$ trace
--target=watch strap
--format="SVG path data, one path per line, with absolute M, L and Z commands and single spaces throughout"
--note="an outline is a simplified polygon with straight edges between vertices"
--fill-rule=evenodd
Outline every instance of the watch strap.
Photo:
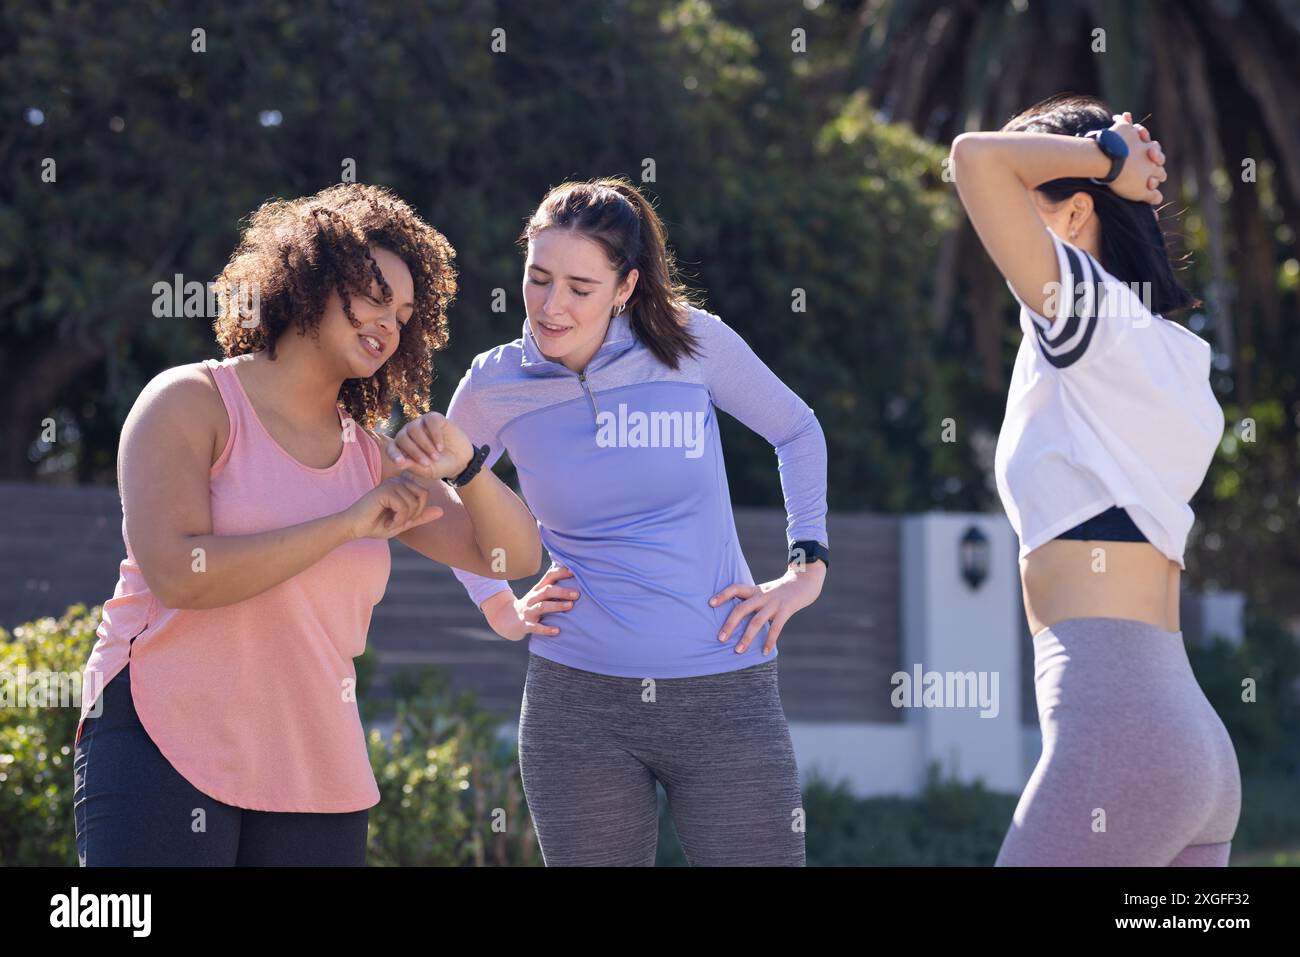
M 464 470 L 454 477 L 443 478 L 444 482 L 452 487 L 457 488 L 466 484 L 478 474 L 490 452 L 490 447 L 488 443 L 474 448 L 474 453 Z
M 788 564 L 800 563 L 805 565 L 812 561 L 820 561 L 829 568 L 829 548 L 816 540 L 800 540 L 790 544 L 788 551 Z
M 1098 185 L 1110 185 L 1120 174 L 1127 159 L 1127 155 L 1113 155 L 1106 151 L 1102 144 L 1101 135 L 1109 130 L 1095 130 L 1082 135 L 1092 140 L 1097 146 L 1111 161 L 1111 167 L 1107 175 L 1101 178 L 1089 177 L 1090 181 Z

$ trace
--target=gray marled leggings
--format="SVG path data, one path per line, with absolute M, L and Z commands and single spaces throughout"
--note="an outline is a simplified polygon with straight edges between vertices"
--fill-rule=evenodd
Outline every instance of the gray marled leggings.
M 1194 677 L 1180 632 L 1168 632 L 1142 622 L 1115 618 L 1074 618 L 1054 624 L 1034 635 L 1036 695 L 1044 749 L 1017 807 L 996 862 L 1000 866 L 1226 866 L 1240 811 L 1241 785 L 1235 750 L 1227 731 Z
M 657 781 L 663 785 L 683 851 L 692 866 L 740 865 L 801 866 L 805 863 L 803 814 L 795 758 L 778 691 L 777 660 L 715 675 L 655 680 L 651 689 L 639 678 L 614 677 L 575 669 L 531 653 L 518 731 L 522 783 L 546 865 L 654 865 L 658 831 Z

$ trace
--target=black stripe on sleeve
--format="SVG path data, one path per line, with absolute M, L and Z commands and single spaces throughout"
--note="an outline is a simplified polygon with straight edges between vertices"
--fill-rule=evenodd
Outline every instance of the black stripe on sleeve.
M 1064 326 L 1057 335 L 1049 338 L 1043 330 L 1036 328 L 1043 357 L 1056 368 L 1064 368 L 1078 361 L 1085 353 L 1096 329 L 1104 284 L 1098 281 L 1091 257 L 1084 253 L 1085 264 L 1073 248 L 1067 244 L 1062 244 L 1070 267 L 1072 282 L 1068 291 L 1068 303 L 1061 303 L 1071 311 Z M 1076 293 L 1082 284 L 1090 294 L 1076 298 Z M 1075 342 L 1067 348 L 1066 343 Z

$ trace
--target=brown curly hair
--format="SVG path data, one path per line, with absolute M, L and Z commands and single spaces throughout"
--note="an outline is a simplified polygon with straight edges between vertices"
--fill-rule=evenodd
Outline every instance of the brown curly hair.
M 299 200 L 269 200 L 247 217 L 239 244 L 215 282 L 218 290 L 258 290 L 259 321 L 245 329 L 238 303 L 223 295 L 214 325 L 215 337 L 228 357 L 264 350 L 274 359 L 276 341 L 292 327 L 316 337 L 330 291 L 337 291 L 349 322 L 359 327 L 351 307 L 350 294 L 368 295 L 372 279 L 380 285 L 386 302 L 393 295 L 370 252 L 371 247 L 386 248 L 406 262 L 414 282 L 414 312 L 402 332 L 397 350 L 371 378 L 345 380 L 338 397 L 352 418 L 368 430 L 391 415 L 394 397 L 409 418 L 426 411 L 433 374 L 431 355 L 448 344 L 447 311 L 456 293 L 455 251 L 446 238 L 426 222 L 404 201 L 386 188 L 359 184 L 338 184 Z

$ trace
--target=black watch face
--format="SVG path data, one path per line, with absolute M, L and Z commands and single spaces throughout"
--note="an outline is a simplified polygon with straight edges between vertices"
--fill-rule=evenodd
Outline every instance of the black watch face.
M 1122 158 L 1128 156 L 1128 148 L 1123 138 L 1113 130 L 1107 129 L 1100 132 L 1098 140 L 1104 154 L 1112 158 Z

